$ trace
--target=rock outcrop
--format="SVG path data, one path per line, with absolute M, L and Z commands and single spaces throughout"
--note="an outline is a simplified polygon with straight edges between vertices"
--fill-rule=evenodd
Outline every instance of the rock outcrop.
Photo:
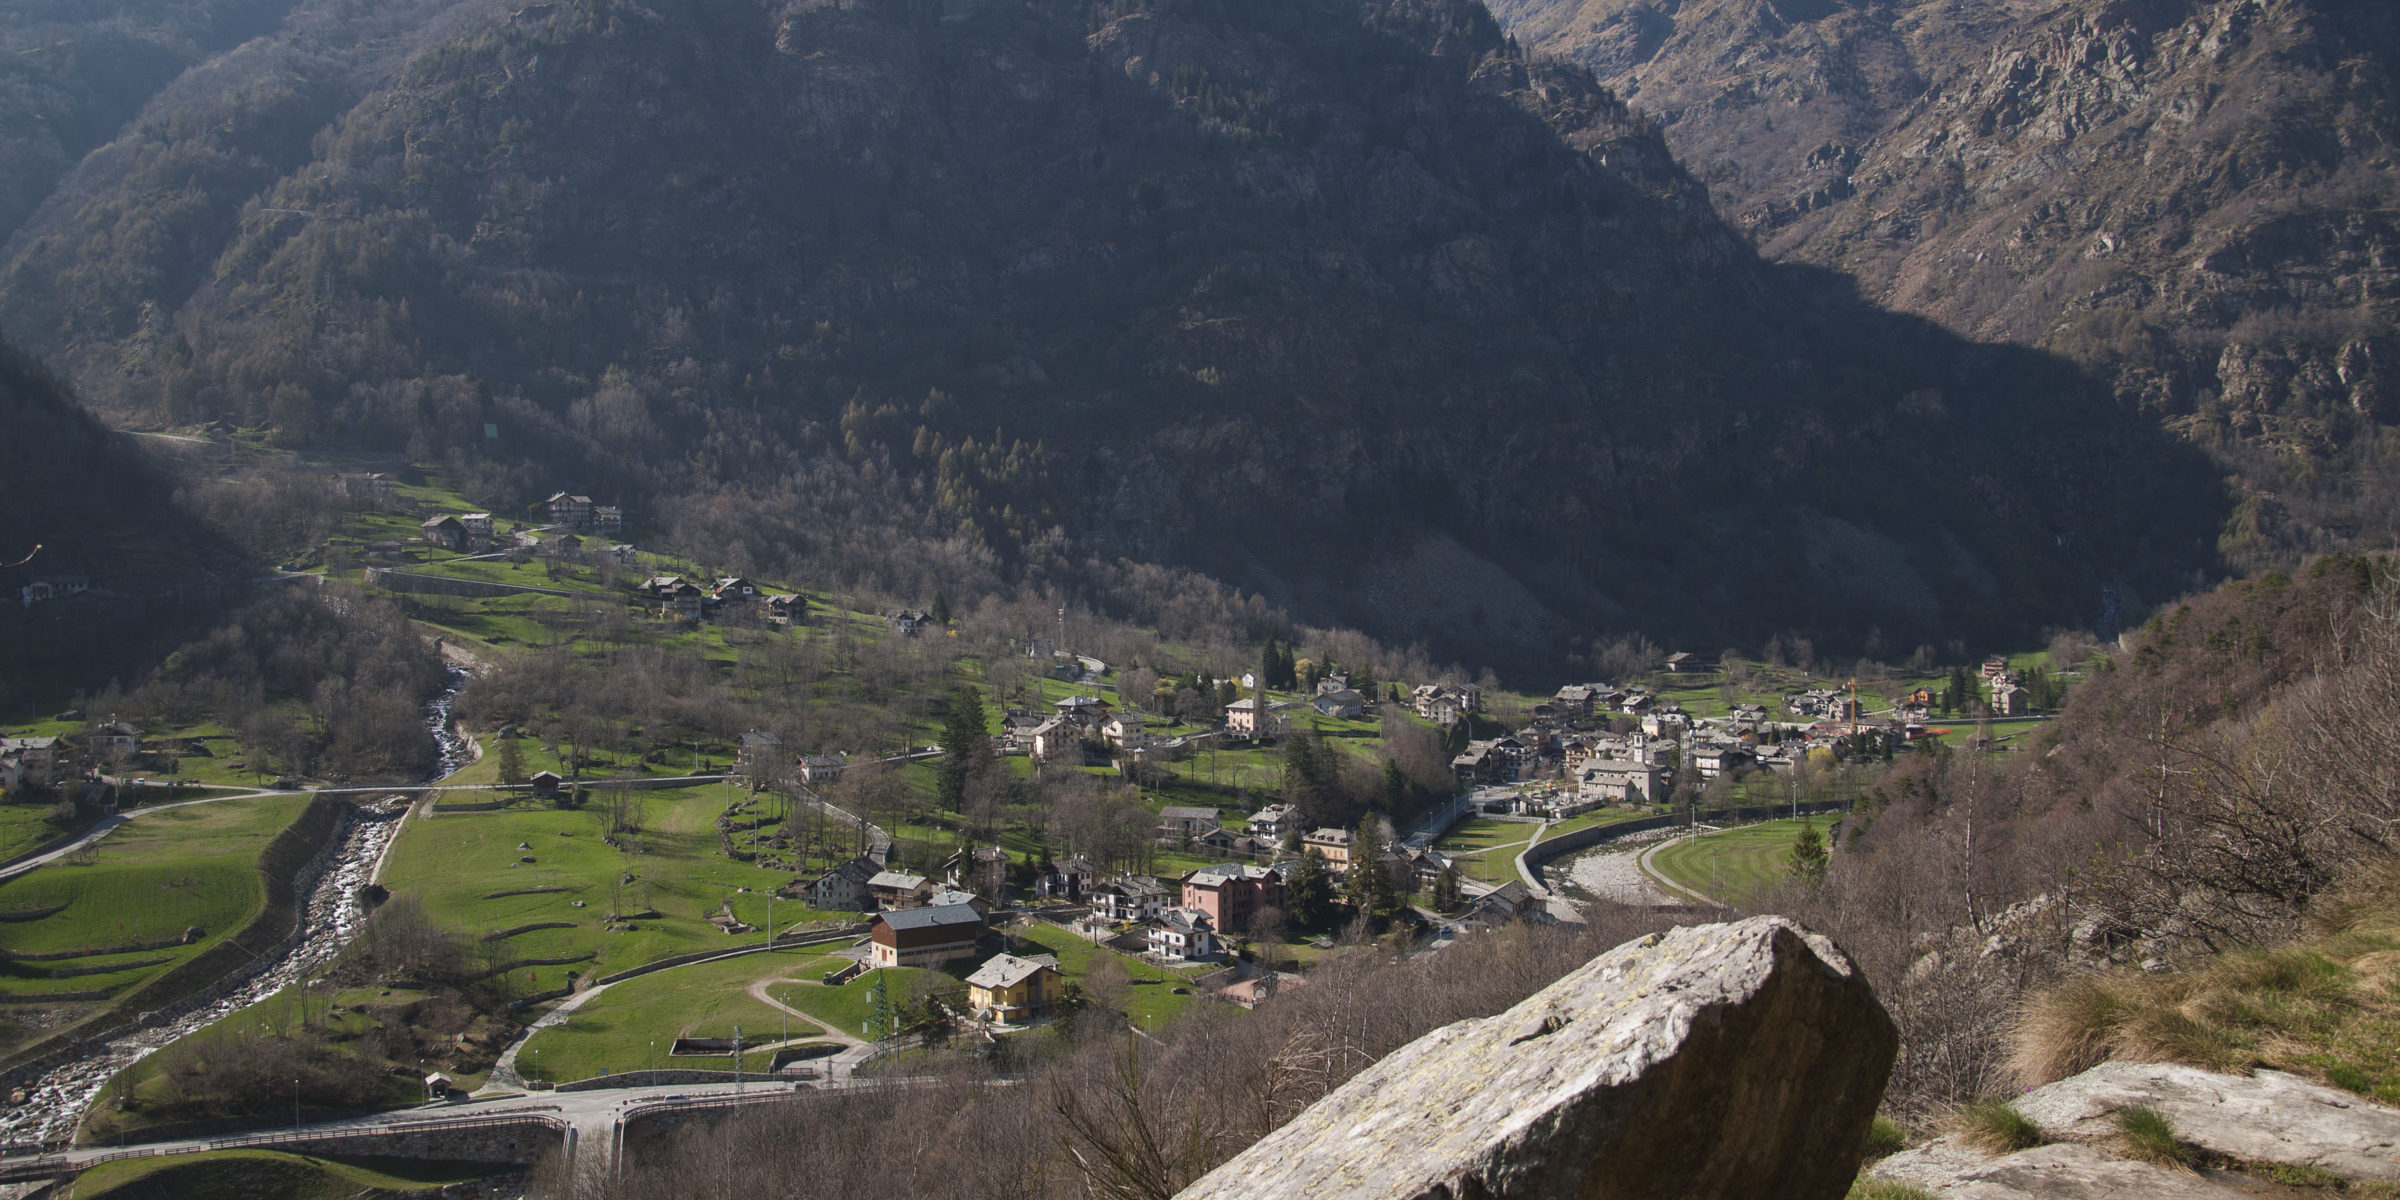
M 1834 1198 L 1845 1194 L 1897 1048 L 1895 1029 L 1856 968 L 1830 941 L 1781 918 L 1763 917 L 1645 937 L 1614 949 L 1501 1015 L 1445 1027 L 1396 1052 L 1184 1191 L 1177 1200 L 1247 1200 L 1304 1195 L 1324 1200 L 1546 1200 L 1553 1197 Z
M 1876 1164 L 1874 1175 L 1924 1188 L 1940 1196 L 1990 1200 L 2024 1197 L 2124 1196 L 2150 1200 L 2247 1195 L 2234 1172 L 2220 1178 L 2120 1159 L 2110 1152 L 2118 1132 L 2115 1113 L 2143 1105 L 2165 1116 L 2178 1138 L 2224 1164 L 2307 1168 L 2353 1182 L 2400 1181 L 2400 1112 L 2273 1070 L 2241 1078 L 2174 1064 L 2112 1062 L 2035 1090 L 2014 1102 L 2017 1109 L 2060 1143 L 1993 1158 L 1945 1137 Z
M 2400 7 L 2380 0 L 1708 0 L 1494 0 L 1494 11 L 1529 48 L 1591 66 L 1604 84 L 1659 121 L 1676 156 L 1709 184 L 1714 201 L 1773 258 L 1841 271 L 1875 301 L 1977 337 L 2041 347 L 2079 361 L 2110 382 L 2120 401 L 2197 444 L 2220 449 L 2247 503 L 2227 529 L 2224 548 L 2238 564 L 2338 543 L 2358 527 L 2383 528 L 2377 471 L 2356 450 L 2389 437 L 2400 412 L 2391 256 L 2400 239 L 2393 113 Z

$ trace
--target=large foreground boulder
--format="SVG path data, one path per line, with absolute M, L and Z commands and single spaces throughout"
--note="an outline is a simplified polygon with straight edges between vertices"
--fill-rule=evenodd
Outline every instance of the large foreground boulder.
M 1779 917 L 1655 934 L 1613 949 L 1498 1017 L 1464 1021 L 1432 1033 L 1392 1054 L 1180 1194 L 1177 1200 L 1572 1200 L 1756 1200 L 1837 1200 L 1852 1181 L 1898 1045 L 1894 1027 L 1853 965 L 1830 941 Z

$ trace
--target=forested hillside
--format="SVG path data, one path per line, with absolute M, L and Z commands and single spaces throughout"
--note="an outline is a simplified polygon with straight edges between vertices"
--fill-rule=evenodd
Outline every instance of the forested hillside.
M 2089 623 L 2118 598 L 2168 595 L 2209 565 L 2224 503 L 2201 461 L 2046 357 L 1978 346 L 1855 301 L 1839 282 L 1761 265 L 1647 125 L 1583 70 L 1527 59 L 1466 0 L 654 4 L 577 1 L 521 7 L 379 5 L 372 28 L 335 4 L 299 3 L 281 29 L 188 71 L 70 175 L 8 247 L 0 321 L 62 365 L 92 404 L 125 421 L 259 426 L 288 444 L 372 448 L 445 463 L 481 503 L 512 510 L 561 485 L 633 504 L 682 544 L 727 549 L 736 568 L 830 578 L 898 595 L 1029 585 L 1090 593 L 1123 583 L 1118 559 L 1200 569 L 1314 620 L 1529 664 L 1593 628 L 1729 641 L 1789 631 L 1876 654 L 1928 641 Z
M 2400 95 L 2394 75 L 2400 11 L 2380 0 L 2082 0 L 2040 5 L 1985 0 L 1495 0 L 1493 8 L 1530 50 L 1583 64 L 1661 126 L 1668 144 L 1770 258 L 1843 271 L 1876 303 L 1930 318 L 1967 337 L 2036 346 L 2071 357 L 2103 377 L 2121 402 L 2219 461 L 2241 489 L 2222 547 L 2237 566 L 2257 571 L 2330 546 L 2392 544 L 2400 398 L 2391 253 L 2400 240 Z
M 49 692 L 62 699 L 75 682 L 105 679 L 109 671 L 144 671 L 173 633 L 206 614 L 247 572 L 245 564 L 224 540 L 171 507 L 168 478 L 85 412 L 41 365 L 0 340 L 0 509 L 0 704 L 17 705 Z

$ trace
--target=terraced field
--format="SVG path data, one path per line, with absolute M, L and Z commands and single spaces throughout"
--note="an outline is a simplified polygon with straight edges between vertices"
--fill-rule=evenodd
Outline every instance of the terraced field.
M 300 815 L 307 798 L 288 796 L 220 802 L 150 813 L 133 820 L 90 849 L 0 885 L 0 946 L 10 957 L 0 964 L 0 993 L 12 996 L 114 995 L 206 950 L 258 914 L 265 900 L 256 862 L 268 843 Z
M 792 877 L 733 860 L 721 854 L 713 821 L 728 797 L 722 784 L 635 793 L 644 825 L 620 850 L 603 841 L 604 819 L 599 803 L 574 811 L 531 800 L 499 811 L 428 814 L 412 818 L 388 860 L 383 883 L 397 896 L 416 896 L 437 922 L 475 936 L 504 942 L 516 958 L 531 962 L 533 991 L 559 986 L 568 970 L 604 975 L 665 957 L 740 944 L 707 919 L 728 904 L 741 921 L 762 928 L 768 920 L 768 893 Z M 802 921 L 854 922 L 857 915 L 816 912 L 795 901 L 777 901 L 773 919 L 783 928 Z M 631 931 L 608 931 L 604 917 L 618 907 L 640 916 Z

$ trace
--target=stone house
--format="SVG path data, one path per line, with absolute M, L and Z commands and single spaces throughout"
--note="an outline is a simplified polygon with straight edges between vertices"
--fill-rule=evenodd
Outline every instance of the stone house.
M 133 754 L 138 746 L 141 730 L 113 717 L 108 721 L 94 726 L 83 733 L 84 747 L 96 757 L 108 761 L 121 761 Z
M 466 527 L 457 517 L 445 515 L 426 519 L 420 525 L 420 539 L 433 547 L 454 552 L 463 552 L 467 546 L 468 535 Z
M 931 879 L 903 871 L 883 870 L 870 877 L 866 886 L 867 893 L 880 910 L 904 910 L 922 907 L 928 904 L 935 889 Z
M 1158 826 L 1160 841 L 1175 844 L 1221 828 L 1217 808 L 1190 806 L 1164 806 L 1159 813 Z
M 592 500 L 587 496 L 570 494 L 562 491 L 547 498 L 545 503 L 550 521 L 573 529 L 580 529 L 589 526 L 592 513 Z
M 800 776 L 803 783 L 810 786 L 822 786 L 838 781 L 846 767 L 846 757 L 838 753 L 803 756 L 798 763 Z
M 23 782 L 45 787 L 56 784 L 63 759 L 57 752 L 57 738 L 53 736 L 0 738 L 0 762 L 8 763 L 7 770 L 12 777 L 11 782 Z
M 813 907 L 833 911 L 856 911 L 861 909 L 870 897 L 868 885 L 882 871 L 870 857 L 858 856 L 824 873 L 807 885 L 807 896 Z

